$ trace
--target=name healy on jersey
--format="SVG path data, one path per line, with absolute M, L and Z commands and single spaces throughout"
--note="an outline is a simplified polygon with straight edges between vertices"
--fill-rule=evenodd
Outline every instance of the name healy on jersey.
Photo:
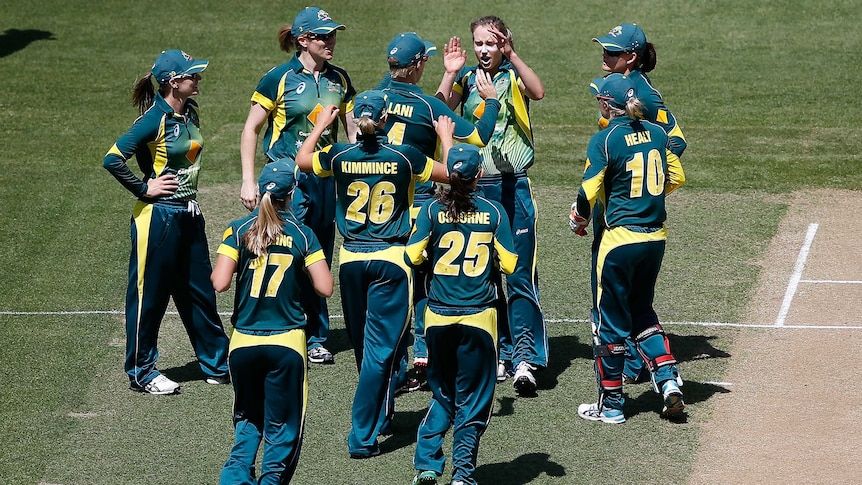
M 649 131 L 641 131 L 639 132 L 631 133 L 624 136 L 625 141 L 627 146 L 631 146 L 639 144 L 651 142 L 651 135 Z

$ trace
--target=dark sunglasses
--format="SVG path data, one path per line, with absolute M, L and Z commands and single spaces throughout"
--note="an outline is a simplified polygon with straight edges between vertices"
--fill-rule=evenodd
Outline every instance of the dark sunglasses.
M 307 37 L 312 40 L 320 40 L 324 42 L 328 41 L 336 36 L 336 31 L 334 30 L 326 34 L 312 33 L 307 34 Z
M 606 49 L 604 49 L 604 54 L 608 56 L 609 57 L 617 57 L 625 53 L 625 51 L 610 51 Z

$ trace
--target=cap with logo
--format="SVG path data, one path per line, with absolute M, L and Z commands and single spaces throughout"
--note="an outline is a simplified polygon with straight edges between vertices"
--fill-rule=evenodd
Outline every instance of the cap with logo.
M 606 77 L 594 80 L 594 83 L 598 83 L 596 97 L 605 100 L 612 106 L 620 109 L 624 109 L 628 100 L 637 96 L 637 93 L 634 85 L 630 79 L 619 73 L 612 73 Z
M 411 66 L 419 62 L 423 57 L 432 55 L 436 53 L 437 49 L 433 43 L 422 40 L 415 32 L 404 32 L 395 36 L 388 46 L 387 51 L 387 59 L 390 66 L 398 68 Z
M 151 69 L 151 73 L 155 78 L 159 84 L 163 84 L 175 78 L 199 73 L 206 69 L 209 61 L 205 60 L 196 60 L 182 50 L 175 49 L 164 51 L 158 56 Z
M 644 31 L 640 27 L 635 24 L 629 23 L 625 23 L 614 27 L 604 36 L 591 39 L 600 44 L 606 50 L 614 52 L 624 52 L 628 53 L 635 52 L 642 52 L 646 49 L 647 41 Z
M 335 30 L 344 30 L 346 26 L 335 22 L 327 12 L 317 7 L 306 7 L 297 14 L 291 26 L 291 33 L 295 38 L 308 33 L 323 34 L 327 34 Z
M 380 121 L 383 115 L 386 111 L 387 101 L 387 97 L 384 92 L 376 90 L 370 90 L 361 93 L 355 97 L 354 103 L 353 114 L 355 118 L 360 118 L 367 117 L 376 123 Z
M 475 179 L 481 169 L 482 163 L 482 158 L 478 147 L 468 144 L 458 144 L 450 149 L 447 158 L 447 167 L 450 174 L 456 171 L 460 173 L 462 178 L 468 180 Z
M 284 157 L 265 165 L 260 175 L 258 183 L 261 196 L 268 192 L 275 198 L 281 200 L 286 199 L 293 191 L 296 184 L 295 174 L 296 166 L 295 162 L 288 157 Z

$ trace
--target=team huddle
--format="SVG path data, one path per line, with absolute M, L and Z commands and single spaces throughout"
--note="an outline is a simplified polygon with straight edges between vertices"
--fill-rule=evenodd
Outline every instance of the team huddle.
M 436 46 L 412 32 L 398 33 L 386 48 L 387 73 L 376 88 L 358 94 L 345 70 L 332 64 L 337 32 L 346 28 L 319 7 L 305 7 L 278 35 L 282 50 L 295 53 L 288 62 L 270 69 L 256 86 L 240 141 L 242 176 L 240 199 L 250 213 L 228 224 L 211 267 L 203 217 L 195 199 L 203 142 L 195 96 L 207 63 L 178 50 L 162 51 L 151 69 L 134 87 L 133 100 L 142 115 L 105 155 L 103 166 L 138 199 L 133 210 L 126 312 L 126 369 L 132 390 L 157 395 L 177 393 L 180 385 L 156 370 L 158 331 L 170 297 L 174 300 L 208 384 L 233 384 L 235 443 L 221 473 L 220 484 L 289 483 L 298 465 L 308 402 L 308 364 L 334 364 L 336 358 L 326 347 L 330 326 L 327 300 L 335 286 L 331 271 L 336 230 L 341 237 L 338 276 L 344 323 L 359 370 L 346 449 L 352 459 L 381 455 L 380 439 L 393 433 L 396 394 L 427 388 L 432 393 L 428 410 L 417 431 L 413 484 L 437 484 L 444 472 L 443 436 L 453 427 L 452 484 L 473 484 L 479 443 L 493 412 L 495 386 L 510 379 L 519 397 L 537 396 L 537 375 L 548 365 L 550 353 L 538 286 L 536 212 L 529 172 L 535 153 L 529 103 L 545 97 L 543 81 L 516 53 L 511 30 L 496 16 L 481 17 L 470 24 L 477 64 L 469 66 L 460 38 L 452 37 L 443 47 L 444 73 L 435 96 L 425 95 L 417 85 Z M 592 329 L 598 399 L 576 409 L 583 419 L 615 424 L 625 422 L 623 383 L 651 380 L 662 399 L 661 417 L 674 419 L 684 415 L 682 379 L 652 303 L 667 239 L 665 197 L 685 181 L 679 158 L 687 145 L 678 124 L 645 74 L 655 68 L 655 51 L 640 27 L 624 23 L 594 41 L 602 46 L 604 75 L 589 86 L 599 105 L 599 130 L 589 142 L 584 178 L 569 216 L 571 230 L 584 237 L 592 222 Z M 231 337 L 226 334 L 216 308 L 216 292 L 226 291 L 236 281 Z M 255 179 L 255 161 L 261 132 L 265 164 Z M 143 175 L 139 178 L 127 165 L 134 156 Z M 262 440 L 266 443 L 258 470 L 255 463 Z

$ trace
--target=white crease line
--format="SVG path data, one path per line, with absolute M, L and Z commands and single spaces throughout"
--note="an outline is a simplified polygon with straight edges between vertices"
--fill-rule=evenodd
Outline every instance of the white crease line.
M 805 240 L 799 254 L 782 303 L 775 325 L 779 327 L 784 326 L 789 309 L 801 278 L 814 237 L 819 226 L 817 222 L 809 224 Z
M 726 386 L 733 386 L 733 382 L 713 381 L 705 381 L 707 382 L 703 382 L 703 384 L 713 385 L 725 387 Z
M 816 283 L 831 284 L 862 284 L 862 281 L 844 280 L 800 280 L 800 283 L 811 283 L 818 284 Z

